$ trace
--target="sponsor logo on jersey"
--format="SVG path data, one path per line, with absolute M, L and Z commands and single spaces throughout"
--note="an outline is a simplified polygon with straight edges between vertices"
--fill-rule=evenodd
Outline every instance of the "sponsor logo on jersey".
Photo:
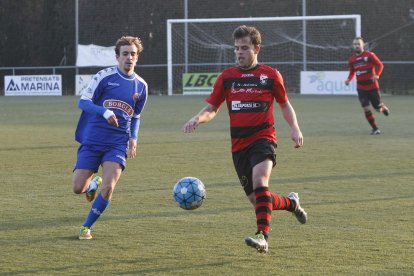
M 265 74 L 261 74 L 260 77 L 260 84 L 265 85 L 267 84 L 268 76 Z
M 250 74 L 252 73 L 248 74 L 242 74 L 241 77 L 254 77 L 254 74 Z
M 234 85 L 237 87 L 258 87 L 258 84 L 256 83 L 238 83 Z
M 359 60 L 358 60 L 352 63 L 353 68 L 357 68 L 365 65 L 366 63 L 367 62 L 361 59 Z
M 243 88 L 244 89 L 252 88 L 256 88 L 256 90 L 261 89 L 269 89 L 269 90 L 273 89 L 274 81 L 273 79 L 268 78 L 268 76 L 264 74 L 263 74 L 259 77 L 248 77 L 240 78 L 242 77 L 234 78 L 227 78 L 223 80 L 223 83 L 224 89 L 229 89 L 233 91 L 236 90 Z
M 110 99 L 104 101 L 103 106 L 109 109 L 118 109 L 123 111 L 131 118 L 134 112 L 133 109 L 129 104 L 119 100 L 114 100 Z
M 137 93 L 136 91 L 133 96 L 133 100 L 136 101 L 138 99 L 139 95 L 138 91 Z
M 269 102 L 265 101 L 232 101 L 231 104 L 231 111 L 234 112 L 264 112 L 268 110 L 269 106 Z
M 235 94 L 240 93 L 253 93 L 262 94 L 263 92 L 263 90 L 254 88 L 232 88 L 230 92 L 231 93 Z
M 111 86 L 120 86 L 120 84 L 119 83 L 109 82 L 108 81 L 108 85 Z
M 359 76 L 370 73 L 372 71 L 370 70 L 359 70 L 357 71 L 356 72 L 356 76 Z

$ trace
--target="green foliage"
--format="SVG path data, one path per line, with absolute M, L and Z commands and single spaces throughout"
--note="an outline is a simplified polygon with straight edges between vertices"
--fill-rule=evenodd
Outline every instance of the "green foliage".
M 268 255 L 261 255 L 244 245 L 244 237 L 255 232 L 254 212 L 240 187 L 231 161 L 228 118 L 224 107 L 213 122 L 201 126 L 196 133 L 186 135 L 180 132 L 181 125 L 204 105 L 203 97 L 150 97 L 142 117 L 137 159 L 129 162 L 116 190 L 110 207 L 95 225 L 91 241 L 77 241 L 78 230 L 90 208 L 84 197 L 72 193 L 71 176 L 77 148 L 73 135 L 79 113 L 75 97 L 0 97 L 0 191 L 0 275 L 114 274 L 145 275 L 250 275 L 289 273 L 293 275 L 345 275 L 411 274 L 414 270 L 414 225 L 412 213 L 414 194 L 414 152 L 412 120 L 414 97 L 383 97 L 391 111 L 390 117 L 376 116 L 382 132 L 380 136 L 371 136 L 369 126 L 355 97 L 292 97 L 291 101 L 295 108 L 305 137 L 305 147 L 295 150 L 289 138 L 288 126 L 276 110 L 278 137 L 278 164 L 271 177 L 271 190 L 284 195 L 291 191 L 299 192 L 302 204 L 309 214 L 309 223 L 301 226 L 292 215 L 284 211 L 274 212 Z M 172 186 L 182 176 L 196 176 L 206 184 L 207 198 L 202 207 L 193 211 L 184 211 L 175 205 L 172 198 Z

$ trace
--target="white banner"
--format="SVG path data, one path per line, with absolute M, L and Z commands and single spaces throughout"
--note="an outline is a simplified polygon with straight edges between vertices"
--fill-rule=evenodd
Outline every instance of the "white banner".
M 116 65 L 117 61 L 115 55 L 115 46 L 107 47 L 100 46 L 92 44 L 88 45 L 78 45 L 77 50 L 77 58 L 76 65 L 81 67 L 94 66 L 98 66 L 107 67 Z
M 357 95 L 356 84 L 355 78 L 348 86 L 344 84 L 348 76 L 348 71 L 301 71 L 301 84 L 300 93 L 303 94 L 335 95 Z
M 62 79 L 61 75 L 16 75 L 14 76 L 4 76 L 4 86 L 5 96 L 62 96 Z
M 87 75 L 84 74 L 80 75 L 76 75 L 75 78 L 75 95 L 82 95 L 83 91 L 85 91 L 92 79 L 94 75 Z

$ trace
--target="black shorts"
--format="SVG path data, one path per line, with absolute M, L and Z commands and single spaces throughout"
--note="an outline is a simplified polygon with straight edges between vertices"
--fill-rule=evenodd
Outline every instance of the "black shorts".
M 275 142 L 265 139 L 260 139 L 255 141 L 245 149 L 233 153 L 232 155 L 235 168 L 241 184 L 247 196 L 254 192 L 253 191 L 252 174 L 252 170 L 254 166 L 268 159 L 273 162 L 273 168 L 276 164 L 276 149 L 277 145 Z
M 358 96 L 362 107 L 365 107 L 370 105 L 370 102 L 376 110 L 380 109 L 380 108 L 382 104 L 380 96 L 379 89 L 374 89 L 372 90 L 358 90 Z

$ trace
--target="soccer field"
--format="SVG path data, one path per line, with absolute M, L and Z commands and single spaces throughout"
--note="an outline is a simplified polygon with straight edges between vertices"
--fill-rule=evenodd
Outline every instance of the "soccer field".
M 150 96 L 141 121 L 137 159 L 130 161 L 115 191 L 111 205 L 93 228 L 94 240 L 77 241 L 78 230 L 90 208 L 84 196 L 74 195 L 70 183 L 78 145 L 72 138 L 79 114 L 76 97 L 0 97 L 0 249 L 0 275 L 56 275 L 60 274 L 79 275 L 278 275 L 284 273 L 314 275 L 396 275 L 412 275 L 414 271 L 414 126 L 414 96 L 387 96 L 383 98 L 392 113 L 388 118 L 379 113 L 376 120 L 383 134 L 372 136 L 356 97 L 336 96 L 290 96 L 305 138 L 304 148 L 294 149 L 289 137 L 288 128 L 278 109 L 276 113 L 278 136 L 278 166 L 273 170 L 270 185 L 272 191 L 285 195 L 292 191 L 297 191 L 310 220 L 303 226 L 289 213 L 284 211 L 273 212 L 268 255 L 263 255 L 244 245 L 244 238 L 255 233 L 255 215 L 240 186 L 231 159 L 227 110 L 223 108 L 215 120 L 200 127 L 196 133 L 184 135 L 180 130 L 184 122 L 204 106 L 204 97 L 174 97 Z M 172 198 L 172 188 L 178 178 L 194 175 L 203 181 L 207 190 L 207 199 L 199 209 L 186 212 L 175 205 Z

